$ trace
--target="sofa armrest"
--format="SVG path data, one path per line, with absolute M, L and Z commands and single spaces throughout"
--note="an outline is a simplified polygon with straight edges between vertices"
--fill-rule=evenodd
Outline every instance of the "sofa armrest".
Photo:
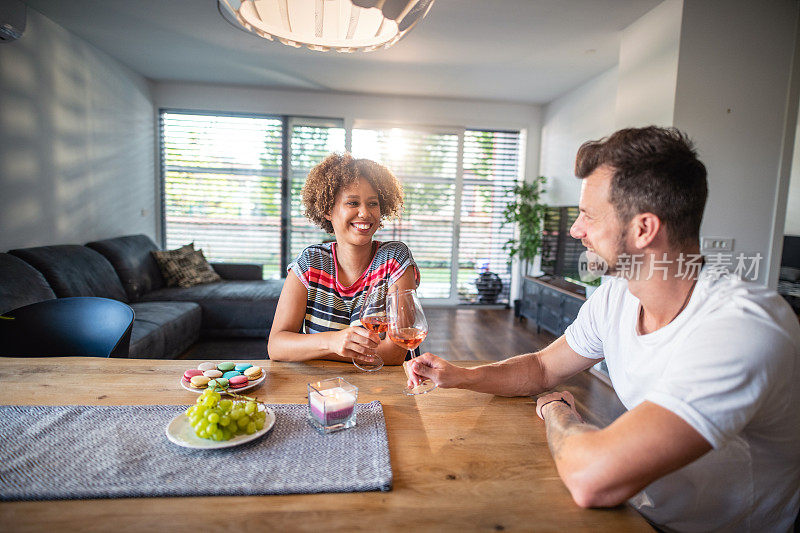
M 263 275 L 262 266 L 257 264 L 225 263 L 211 263 L 212 268 L 225 280 L 263 280 Z

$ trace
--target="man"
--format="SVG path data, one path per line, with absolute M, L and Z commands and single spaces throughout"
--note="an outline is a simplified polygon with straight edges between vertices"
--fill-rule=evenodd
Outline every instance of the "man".
M 411 381 L 429 378 L 442 387 L 456 387 L 505 396 L 540 394 L 605 358 L 614 388 L 628 411 L 604 430 L 581 421 L 569 392 L 555 392 L 539 397 L 536 410 L 545 423 L 548 442 L 560 475 L 578 505 L 585 507 L 614 506 L 628 500 L 650 521 L 666 531 L 756 530 L 788 531 L 795 519 L 800 502 L 800 327 L 788 305 L 775 292 L 720 271 L 691 258 L 699 258 L 699 230 L 707 194 L 706 171 L 687 138 L 676 129 L 648 128 L 622 130 L 603 140 L 585 143 L 577 154 L 576 175 L 583 179 L 579 215 L 570 234 L 604 259 L 613 278 L 595 290 L 564 335 L 542 351 L 471 369 L 458 368 L 429 353 L 409 362 Z

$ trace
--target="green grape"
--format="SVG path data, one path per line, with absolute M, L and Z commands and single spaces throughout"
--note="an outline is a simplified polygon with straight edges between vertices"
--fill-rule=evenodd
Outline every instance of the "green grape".
M 230 414 L 230 418 L 235 421 L 238 421 L 244 414 L 243 410 L 242 410 L 238 408 L 234 408 L 231 412 Z
M 245 428 L 250 422 L 250 421 L 249 417 L 242 416 L 242 417 L 237 420 L 237 424 L 239 428 Z
M 207 407 L 211 407 L 216 403 L 214 399 L 210 397 L 207 397 L 203 400 L 202 404 Z
M 206 414 L 208 408 L 204 405 L 198 405 L 195 410 L 195 414 L 202 416 Z
M 191 417 L 190 418 L 190 424 L 194 427 L 206 418 L 196 414 Z
M 208 432 L 203 428 L 196 431 L 196 435 L 201 438 L 208 438 Z
M 265 422 L 265 421 L 261 419 L 257 419 L 256 421 L 255 419 L 255 426 L 257 430 L 261 430 L 264 428 Z
M 217 429 L 214 433 L 212 438 L 216 441 L 219 441 L 223 440 L 223 436 L 224 436 L 223 432 L 221 429 Z
M 256 429 L 256 424 L 253 422 L 249 422 L 246 429 L 247 434 L 251 434 L 255 433 Z
M 228 411 L 232 408 L 233 402 L 228 399 L 224 399 L 226 400 L 221 400 L 219 403 L 219 407 L 224 411 Z
M 256 421 L 260 420 L 265 423 L 266 417 L 266 412 L 264 411 L 259 411 L 253 415 L 254 420 Z
M 209 422 L 207 426 L 207 431 L 209 434 L 213 434 L 218 428 L 218 424 Z
M 255 402 L 247 402 L 245 406 L 245 413 L 249 414 L 253 414 L 256 410 L 257 407 Z
M 207 419 L 209 423 L 217 423 L 221 420 L 219 414 L 212 412 L 206 416 Z
M 222 429 L 223 435 L 223 440 L 230 440 L 233 435 L 233 433 L 228 428 L 224 428 Z
M 225 427 L 229 425 L 231 421 L 231 420 L 230 416 L 226 415 L 222 415 L 219 420 L 219 425 Z

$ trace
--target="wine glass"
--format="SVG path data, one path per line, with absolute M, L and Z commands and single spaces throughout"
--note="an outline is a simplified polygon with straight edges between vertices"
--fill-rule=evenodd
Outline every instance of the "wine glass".
M 417 295 L 415 289 L 404 289 L 391 292 L 387 297 L 386 310 L 389 318 L 388 335 L 391 340 L 397 344 L 408 349 L 412 360 L 415 356 L 414 351 L 426 337 L 428 330 L 427 322 Z M 425 380 L 413 388 L 407 388 L 403 391 L 409 395 L 424 394 L 436 388 L 436 384 L 429 380 Z M 405 362 L 403 366 L 408 376 L 408 369 Z
M 370 285 L 361 307 L 360 316 L 360 320 L 363 327 L 369 330 L 379 334 L 387 331 L 389 321 L 386 312 L 386 298 L 388 291 L 388 283 L 385 279 L 381 279 Z M 376 353 L 363 355 L 358 358 L 354 357 L 353 362 L 354 366 L 364 371 L 375 371 L 380 369 L 384 364 L 383 359 Z

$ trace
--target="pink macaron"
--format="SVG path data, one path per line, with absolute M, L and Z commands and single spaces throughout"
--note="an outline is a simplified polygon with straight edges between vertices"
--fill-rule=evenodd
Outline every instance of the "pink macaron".
M 191 378 L 195 376 L 202 375 L 204 371 L 197 369 L 190 369 L 185 371 L 183 378 L 187 381 L 191 381 Z
M 232 388 L 239 388 L 243 387 L 247 385 L 249 381 L 247 377 L 243 375 L 235 376 L 229 379 L 229 386 Z

